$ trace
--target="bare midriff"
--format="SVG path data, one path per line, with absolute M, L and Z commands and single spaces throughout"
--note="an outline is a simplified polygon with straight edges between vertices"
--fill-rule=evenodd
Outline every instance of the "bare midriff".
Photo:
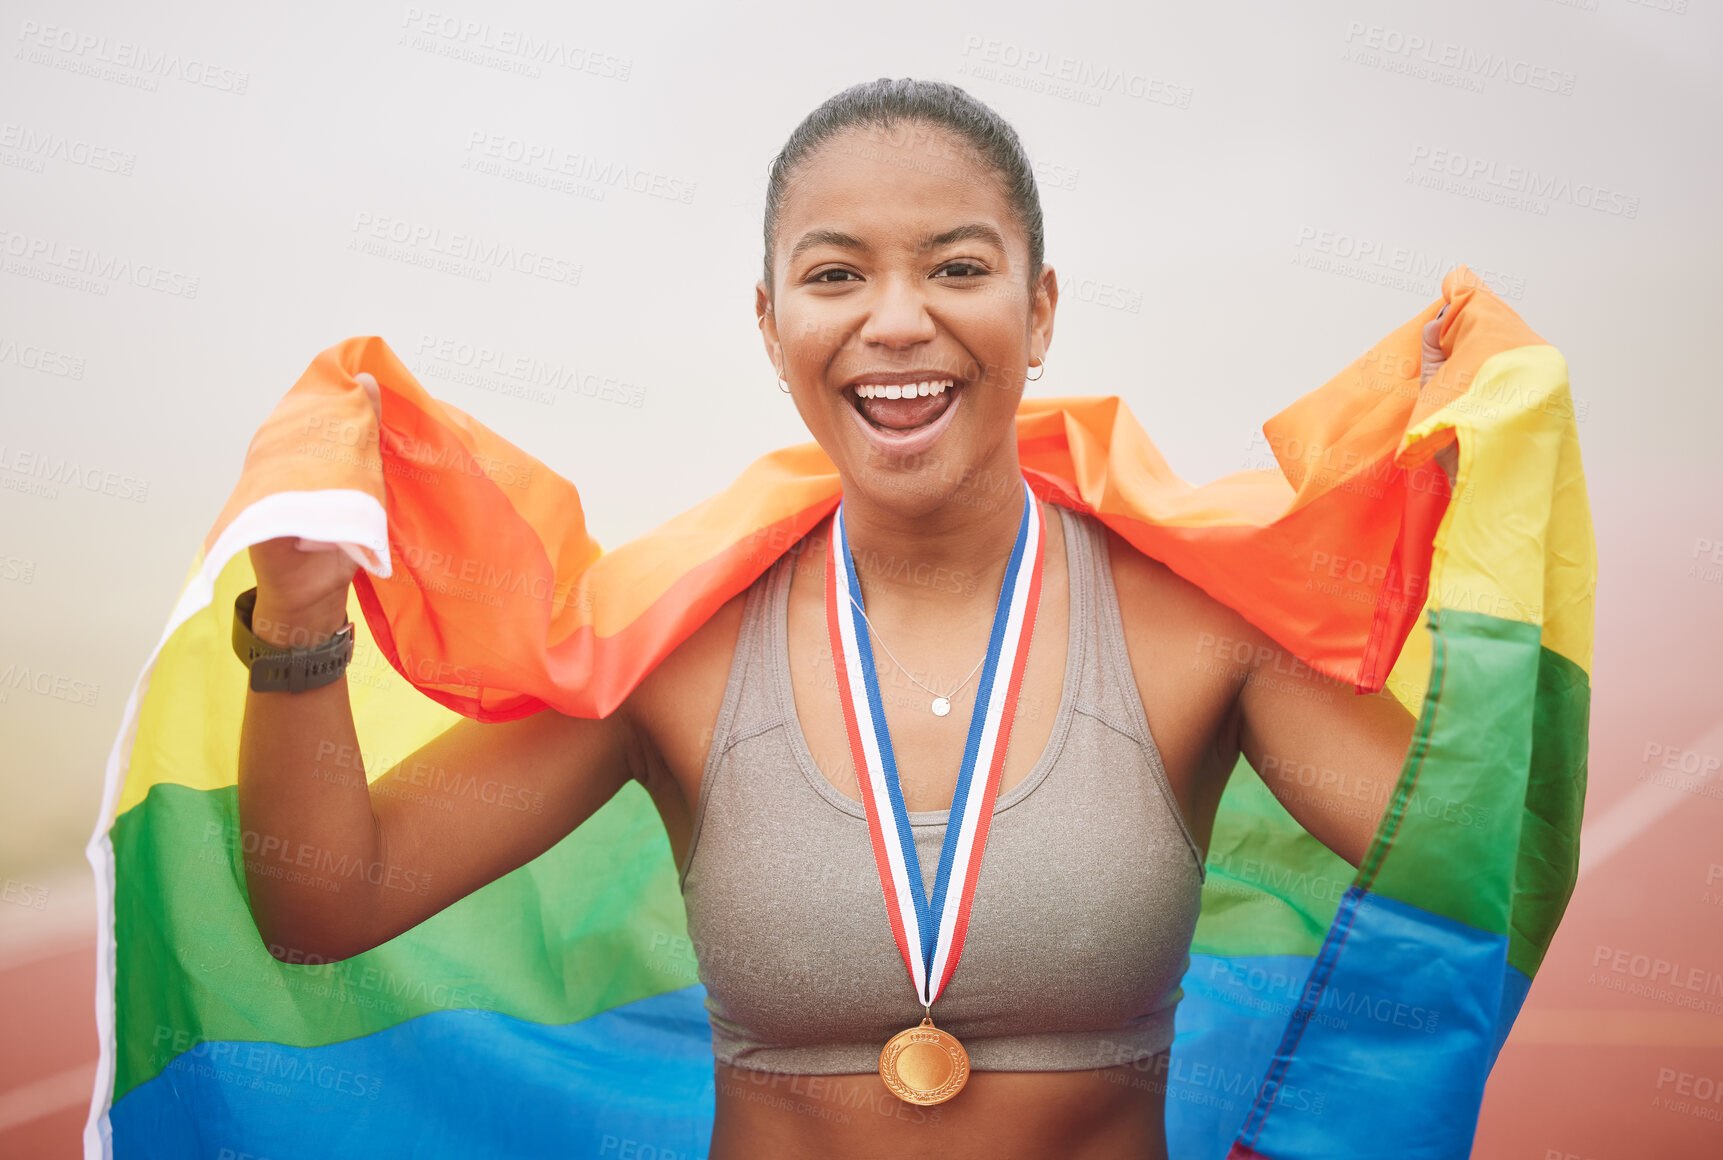
M 752 1160 L 759 1157 L 819 1160 L 915 1160 L 923 1157 L 944 1160 L 1114 1160 L 1124 1157 L 1165 1160 L 1164 1101 L 1168 1056 L 1167 1052 L 1131 1064 L 1078 1071 L 1044 1072 L 972 1072 L 961 1093 L 941 1105 L 923 1107 L 901 1101 L 886 1088 L 877 1073 L 854 1075 L 801 1075 L 740 1069 L 720 1063 L 716 1068 L 716 1114 L 710 1160 Z

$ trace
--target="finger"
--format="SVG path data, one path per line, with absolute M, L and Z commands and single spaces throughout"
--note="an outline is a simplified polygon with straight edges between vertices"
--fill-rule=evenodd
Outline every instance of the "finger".
M 355 380 L 364 390 L 375 415 L 380 419 L 381 413 L 380 387 L 373 375 L 363 371 L 355 375 Z
M 1455 484 L 1457 479 L 1457 441 L 1448 444 L 1434 454 L 1433 459 L 1442 469 L 1448 477 L 1451 489 Z
M 1421 385 L 1426 384 L 1441 368 L 1447 357 L 1439 345 L 1441 324 L 1438 316 L 1425 325 L 1421 333 Z
M 351 543 L 343 542 L 338 546 L 358 568 L 370 569 L 372 565 L 363 549 Z

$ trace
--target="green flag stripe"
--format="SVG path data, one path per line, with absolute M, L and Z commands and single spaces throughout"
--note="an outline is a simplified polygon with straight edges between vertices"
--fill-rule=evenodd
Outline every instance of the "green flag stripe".
M 1268 954 L 1315 955 L 1355 874 L 1351 866 L 1313 838 L 1291 816 L 1241 756 L 1224 791 L 1210 843 L 1201 910 L 1191 953 L 1225 956 Z
M 1386 819 L 1367 858 L 1359 881 L 1370 890 L 1492 933 L 1507 935 L 1532 749 L 1541 654 L 1539 626 L 1470 612 L 1432 610 L 1427 617 L 1432 639 L 1432 676 L 1421 713 L 1418 736 L 1395 790 Z
M 1534 974 L 1572 890 L 1584 789 L 1589 680 L 1578 664 L 1540 645 L 1538 626 L 1449 609 L 1428 615 L 1432 638 L 1431 677 L 1412 743 L 1373 844 L 1359 873 L 1304 831 L 1241 758 L 1223 797 L 1208 855 L 1208 877 L 1193 952 L 1221 955 L 1317 954 L 1346 886 L 1355 881 L 1378 893 L 1509 938 L 1509 962 L 1529 975 Z
M 1590 687 L 1588 674 L 1571 660 L 1546 648 L 1540 656 L 1530 772 L 1521 828 L 1519 857 L 1515 871 L 1509 934 L 1509 962 L 1529 977 L 1539 969 L 1575 886 L 1578 867 L 1578 845 L 1588 773 Z
M 430 1011 L 482 1008 L 551 1025 L 577 1021 L 619 1005 L 692 984 L 698 980 L 668 841 L 650 798 L 632 783 L 557 846 L 378 948 L 336 964 L 298 965 L 280 962 L 265 949 L 248 909 L 236 816 L 236 789 L 202 790 L 161 783 L 116 822 L 112 832 L 116 870 L 115 931 L 117 941 L 115 1101 L 200 1041 L 268 1041 L 308 1047 L 364 1036 Z M 355 862 L 351 875 L 378 873 Z M 268 860 L 291 874 L 291 860 Z M 398 889 L 418 885 L 397 877 Z

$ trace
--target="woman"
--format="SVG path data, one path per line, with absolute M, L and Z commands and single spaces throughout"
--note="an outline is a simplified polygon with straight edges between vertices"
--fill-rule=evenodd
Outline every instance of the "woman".
M 771 170 L 757 318 L 779 382 L 842 477 L 842 542 L 849 552 L 923 887 L 932 882 L 965 749 L 998 602 L 1027 566 L 1015 545 L 1030 524 L 1044 531 L 1038 593 L 966 934 L 949 984 L 930 1007 L 889 931 L 850 722 L 837 681 L 826 586 L 833 517 L 708 620 L 603 720 L 544 712 L 503 725 L 461 721 L 368 788 L 364 769 L 322 756 L 359 752 L 344 680 L 297 694 L 247 692 L 238 795 L 243 829 L 414 873 L 430 890 L 327 893 L 310 873 L 293 882 L 247 870 L 253 915 L 271 953 L 341 959 L 378 945 L 553 846 L 633 779 L 651 793 L 677 858 L 719 1058 L 712 1156 L 1164 1156 L 1164 1073 L 1216 807 L 1240 753 L 1313 836 L 1356 866 L 1373 836 L 1381 807 L 1277 775 L 1312 765 L 1389 786 L 1398 773 L 1415 721 L 1390 695 L 1356 697 L 1292 660 L 1243 619 L 1088 517 L 1024 497 L 1013 421 L 1029 370 L 1045 363 L 1058 300 L 1031 169 L 1015 133 L 990 110 L 950 84 L 881 80 L 839 93 L 799 125 Z M 259 584 L 252 628 L 276 646 L 326 639 L 344 623 L 353 561 L 278 538 L 250 549 Z M 886 1040 L 925 1017 L 963 1042 L 972 1072 L 958 1097 L 926 1107 L 891 1094 L 876 1063 Z M 417 763 L 543 795 L 543 811 L 527 814 L 391 791 L 396 773 Z

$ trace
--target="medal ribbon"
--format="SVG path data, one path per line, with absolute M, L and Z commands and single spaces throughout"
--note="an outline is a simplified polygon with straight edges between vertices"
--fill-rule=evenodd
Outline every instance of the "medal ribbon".
M 1018 532 L 1001 587 L 931 899 L 927 898 L 884 712 L 841 500 L 834 516 L 826 572 L 826 612 L 838 690 L 892 932 L 923 1006 L 930 1006 L 952 976 L 963 948 L 973 897 L 1022 682 L 1040 596 L 1045 524 L 1025 477 L 1022 482 L 1024 504 Z M 977 785 L 976 769 L 985 773 Z

